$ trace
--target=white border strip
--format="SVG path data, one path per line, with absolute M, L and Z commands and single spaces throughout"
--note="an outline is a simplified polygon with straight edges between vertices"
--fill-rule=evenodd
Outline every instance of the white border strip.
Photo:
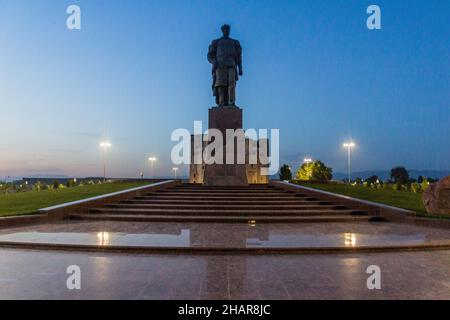
M 364 204 L 383 208 L 385 209 L 401 211 L 408 214 L 416 214 L 416 212 L 414 211 L 396 207 L 380 203 L 365 200 L 351 197 L 318 189 L 314 188 L 307 187 L 283 181 L 278 181 L 281 183 L 286 185 L 293 186 L 299 189 L 303 189 L 320 193 L 352 201 L 358 202 Z
M 82 204 L 88 202 L 96 200 L 99 200 L 113 196 L 124 194 L 129 192 L 138 191 L 151 187 L 153 187 L 161 185 L 175 181 L 176 180 L 167 180 L 147 185 L 133 188 L 119 191 L 107 194 L 105 194 L 89 198 L 74 201 L 53 206 L 45 208 L 39 209 L 38 210 L 39 213 L 48 213 L 48 212 L 56 209 L 60 209 L 66 207 L 74 205 Z

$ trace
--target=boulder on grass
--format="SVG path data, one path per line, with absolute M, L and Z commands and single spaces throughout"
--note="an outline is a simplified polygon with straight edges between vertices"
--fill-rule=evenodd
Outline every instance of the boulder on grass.
M 423 194 L 422 199 L 427 211 L 429 214 L 444 215 L 450 215 L 450 176 L 448 176 L 435 183 L 430 184 Z

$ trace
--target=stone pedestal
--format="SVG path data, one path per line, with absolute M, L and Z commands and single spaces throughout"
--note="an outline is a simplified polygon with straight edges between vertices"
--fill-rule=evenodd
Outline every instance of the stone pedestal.
M 225 164 L 217 164 L 205 165 L 204 176 L 204 184 L 214 186 L 237 186 L 248 185 L 245 164 L 226 164 L 226 153 L 227 151 L 225 147 L 226 131 L 227 129 L 231 129 L 235 130 L 243 128 L 243 112 L 241 108 L 233 106 L 226 106 L 224 107 L 214 107 L 209 110 L 209 129 L 217 129 L 221 131 L 224 139 L 223 162 Z M 235 143 L 235 150 L 227 150 L 230 152 L 236 152 L 237 145 Z
M 209 118 L 208 116 L 209 124 L 209 129 L 214 128 L 220 130 L 225 138 L 226 129 L 234 129 L 234 130 L 243 128 L 243 111 L 241 108 L 233 106 L 229 106 L 227 107 L 214 107 L 209 109 Z
M 242 135 L 244 144 L 243 148 L 238 149 L 238 142 L 236 138 L 234 145 L 234 150 L 227 150 L 226 143 L 226 130 L 231 129 L 236 130 L 243 129 L 243 109 L 233 106 L 226 106 L 224 107 L 214 107 L 209 110 L 209 129 L 218 129 L 222 134 L 224 140 L 223 155 L 223 164 L 207 164 L 203 158 L 201 163 L 195 163 L 194 158 L 194 154 L 202 154 L 210 142 L 205 142 L 204 136 L 191 136 L 191 143 L 192 146 L 191 155 L 190 176 L 189 181 L 194 184 L 201 184 L 213 186 L 245 186 L 249 184 L 268 184 L 268 176 L 261 175 L 261 162 L 250 164 L 249 158 L 251 146 L 257 146 L 264 141 L 261 139 L 256 141 L 246 138 Z M 226 157 L 227 151 L 233 152 L 234 158 L 234 164 L 226 164 Z M 204 142 L 196 144 L 194 144 L 195 140 Z M 238 162 L 238 158 L 244 159 L 242 163 Z M 195 150 L 196 148 L 201 150 Z
M 213 164 L 211 165 L 206 165 L 204 173 L 204 185 L 215 186 L 244 186 L 248 185 L 246 173 L 246 165 L 230 164 Z

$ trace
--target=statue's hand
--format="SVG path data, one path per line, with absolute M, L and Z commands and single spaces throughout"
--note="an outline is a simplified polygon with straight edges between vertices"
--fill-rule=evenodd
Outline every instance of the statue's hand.
M 243 71 L 241 70 L 240 69 L 238 73 L 240 77 L 241 76 L 243 75 Z

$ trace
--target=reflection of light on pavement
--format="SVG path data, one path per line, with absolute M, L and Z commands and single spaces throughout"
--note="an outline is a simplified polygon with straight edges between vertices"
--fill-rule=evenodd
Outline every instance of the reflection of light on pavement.
M 353 233 L 345 233 L 344 236 L 344 242 L 346 246 L 355 246 L 356 244 L 356 235 Z
M 110 236 L 108 232 L 100 232 L 97 234 L 98 240 L 98 245 L 105 246 L 110 244 Z

